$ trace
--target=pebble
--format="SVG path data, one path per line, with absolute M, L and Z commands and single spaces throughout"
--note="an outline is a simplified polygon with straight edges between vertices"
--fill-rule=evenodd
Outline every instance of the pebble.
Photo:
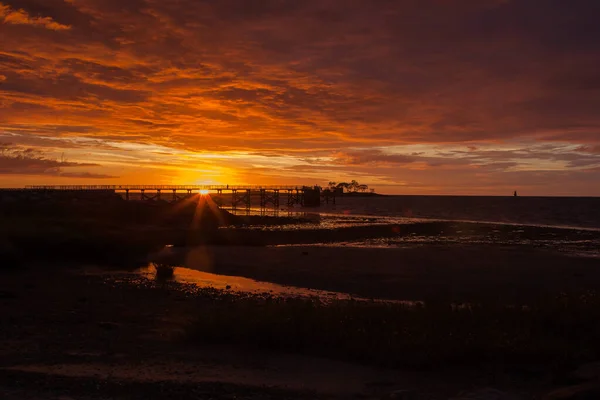
M 462 394 L 456 397 L 452 398 L 452 400 L 520 400 L 520 397 L 492 388 L 482 388 L 477 390 Z
M 593 380 L 600 379 L 600 362 L 591 363 L 585 364 L 581 366 L 570 375 L 575 379 L 581 381 L 588 381 Z
M 407 400 L 416 400 L 418 399 L 417 394 L 414 390 L 397 390 L 392 392 L 391 392 L 389 396 L 390 399 Z
M 107 330 L 113 330 L 119 328 L 119 325 L 116 323 L 112 322 L 108 322 L 104 321 L 106 322 L 99 322 L 98 325 L 100 327 Z
M 558 389 L 551 392 L 547 394 L 543 397 L 543 400 L 585 400 L 600 399 L 600 383 L 595 382 L 591 383 L 587 383 Z
M 1 290 L 3 291 L 0 291 L 0 299 L 15 299 L 17 296 L 14 292 Z

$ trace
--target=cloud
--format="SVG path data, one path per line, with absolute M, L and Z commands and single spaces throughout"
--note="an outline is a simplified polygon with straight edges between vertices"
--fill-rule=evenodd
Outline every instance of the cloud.
M 93 154 L 103 173 L 112 174 L 114 158 L 123 154 L 107 142 L 152 144 L 167 147 L 169 152 L 270 154 L 287 159 L 290 164 L 303 165 L 301 157 L 329 157 L 318 168 L 339 167 L 370 174 L 373 180 L 409 181 L 408 176 L 400 179 L 393 166 L 434 171 L 450 168 L 466 177 L 475 170 L 513 171 L 519 168 L 584 168 L 597 162 L 591 153 L 576 148 L 600 146 L 599 86 L 598 74 L 600 29 L 595 21 L 600 5 L 596 0 L 539 1 L 458 0 L 450 3 L 437 1 L 381 0 L 375 8 L 369 1 L 309 0 L 300 2 L 229 0 L 127 0 L 2 0 L 0 7 L 3 41 L 0 51 L 0 131 L 40 137 L 39 146 L 52 145 L 45 138 L 61 138 L 66 147 L 70 138 L 91 139 L 77 144 L 76 157 Z M 381 149 L 420 145 L 438 148 L 439 152 L 387 151 Z M 136 149 L 131 168 L 152 158 Z M 541 150 L 537 144 L 553 144 L 559 154 Z M 520 150 L 511 154 L 491 153 L 511 146 Z M 455 150 L 471 146 L 470 155 Z M 241 171 L 254 159 L 248 155 Z M 313 179 L 316 174 L 307 171 L 305 177 Z M 459 179 L 447 179 L 447 186 Z
M 85 172 L 64 172 L 62 168 L 85 167 L 94 167 L 98 164 L 72 162 L 65 160 L 58 160 L 49 158 L 42 152 L 33 148 L 27 148 L 14 145 L 10 143 L 0 143 L 0 175 L 5 174 L 28 175 L 40 175 L 89 178 L 110 178 L 113 176 L 102 174 L 97 174 Z
M 576 149 L 579 150 L 577 151 L 588 153 L 596 154 L 600 155 L 600 145 L 593 145 L 591 146 L 582 146 Z
M 345 165 L 379 164 L 408 164 L 416 162 L 420 159 L 418 156 L 407 155 L 403 154 L 387 154 L 379 150 L 368 150 L 364 151 L 355 151 L 334 153 L 335 162 Z
M 48 17 L 33 17 L 23 10 L 22 9 L 14 10 L 8 6 L 0 3 L 0 21 L 6 24 L 21 25 L 26 25 L 42 27 L 51 30 L 58 31 L 71 29 L 71 26 L 61 24 Z
M 66 178 L 70 178 L 91 179 L 112 179 L 117 178 L 119 177 L 111 175 L 105 174 L 101 174 L 86 172 L 59 172 L 58 176 Z

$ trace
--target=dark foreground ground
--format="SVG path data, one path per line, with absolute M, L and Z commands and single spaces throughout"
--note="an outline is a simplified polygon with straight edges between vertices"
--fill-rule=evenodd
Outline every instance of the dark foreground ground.
M 61 270 L 33 269 L 2 276 L 0 287 L 0 399 L 166 399 L 281 399 L 348 398 L 386 398 L 387 394 L 397 389 L 418 389 L 424 398 L 445 398 L 466 388 L 485 384 L 488 378 L 476 371 L 462 373 L 438 371 L 431 374 L 416 373 L 303 356 L 227 345 L 190 343 L 186 335 L 187 329 L 206 305 L 206 295 L 175 284 L 165 286 L 149 281 L 144 285 L 130 283 L 126 278 L 111 279 L 98 275 L 81 275 Z M 433 388 L 428 382 L 432 377 L 435 381 Z
M 387 248 L 335 247 L 303 245 L 289 246 L 203 246 L 173 250 L 173 263 L 197 270 L 231 276 L 242 276 L 258 280 L 288 285 L 349 293 L 359 297 L 398 300 L 416 300 L 450 302 L 488 301 L 518 304 L 554 297 L 560 293 L 593 292 L 600 288 L 600 258 L 580 257 L 523 246 L 480 245 L 474 244 L 429 244 Z
M 106 204 L 47 202 L 31 205 L 15 202 L 0 207 L 0 399 L 359 399 L 468 399 L 600 399 L 600 305 L 600 259 L 571 256 L 555 249 L 513 244 L 565 233 L 539 228 L 496 227 L 470 224 L 422 223 L 410 225 L 357 226 L 331 229 L 267 229 L 266 225 L 284 223 L 315 224 L 311 221 L 238 218 L 199 201 L 176 204 L 137 204 L 108 199 Z M 377 301 L 298 299 L 200 288 L 175 281 L 142 279 L 131 272 L 157 256 L 161 262 L 223 275 L 242 276 L 274 283 L 343 292 L 362 298 L 423 301 L 417 307 Z M 487 238 L 485 243 L 413 243 L 403 238 L 465 235 L 467 229 Z M 390 248 L 322 247 L 313 244 L 365 238 L 393 237 Z M 586 231 L 564 239 L 597 243 Z M 169 255 L 160 254 L 165 244 L 176 244 Z M 272 247 L 265 244 L 292 244 L 297 246 Z
M 364 249 L 346 249 L 346 258 L 319 248 L 222 248 L 204 248 L 216 258 L 223 252 L 239 255 L 238 261 L 215 263 L 218 272 L 243 273 L 260 279 L 300 285 L 311 282 L 324 289 L 342 289 L 363 295 L 374 294 L 378 286 L 392 298 L 426 298 L 431 284 L 451 283 L 454 293 L 474 300 L 467 308 L 438 297 L 431 306 L 411 311 L 394 305 L 354 302 L 283 301 L 272 297 L 231 294 L 172 282 L 145 280 L 121 273 L 83 273 L 79 268 L 57 265 L 39 264 L 2 272 L 0 283 L 0 389 L 1 399 L 282 399 L 410 398 L 421 399 L 480 398 L 491 399 L 597 399 L 600 391 L 594 382 L 600 371 L 592 362 L 599 360 L 600 300 L 592 289 L 600 279 L 597 261 L 514 249 L 446 249 L 437 248 L 397 249 L 368 263 L 377 254 Z M 507 302 L 497 302 L 513 281 L 513 295 L 531 308 L 505 308 Z M 534 271 L 523 271 L 524 265 L 509 260 L 528 260 Z M 481 397 L 459 397 L 468 391 L 479 391 Z M 576 371 L 583 365 L 590 369 L 584 377 Z M 285 263 L 303 256 L 308 262 Z M 257 266 L 261 260 L 269 260 L 262 269 Z M 485 276 L 479 293 L 476 284 Z M 544 275 L 542 262 L 549 267 Z

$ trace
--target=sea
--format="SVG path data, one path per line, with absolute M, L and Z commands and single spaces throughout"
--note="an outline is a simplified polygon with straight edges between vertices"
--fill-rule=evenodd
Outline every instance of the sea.
M 324 204 L 316 208 L 301 210 L 307 215 L 318 215 L 318 226 L 304 227 L 314 229 L 314 237 L 327 237 L 318 235 L 320 228 L 332 231 L 332 238 L 315 244 L 326 246 L 397 247 L 435 245 L 458 246 L 473 245 L 518 246 L 559 252 L 575 256 L 600 258 L 600 197 L 517 197 L 471 196 L 378 196 L 360 197 L 346 196 L 337 199 L 336 204 Z M 353 229 L 359 236 L 345 235 L 342 228 L 360 227 L 364 230 Z M 381 234 L 373 234 L 373 226 L 381 226 Z M 360 232 L 366 232 L 361 238 Z
M 516 224 L 583 229 L 600 229 L 600 197 L 510 197 L 488 196 L 389 196 L 347 197 L 338 198 L 336 204 L 324 204 L 314 211 L 322 214 L 358 215 L 399 218 L 420 218 Z
M 301 217 L 287 219 L 285 224 L 276 223 L 222 228 L 236 230 L 240 237 L 259 238 L 258 243 L 265 246 L 247 246 L 243 248 L 212 250 L 215 254 L 227 252 L 227 264 L 248 265 L 248 271 L 257 259 L 270 260 L 275 263 L 298 258 L 298 254 L 326 254 L 330 257 L 345 257 L 346 251 L 340 248 L 364 248 L 374 260 L 388 260 L 386 253 L 391 249 L 421 247 L 433 252 L 454 247 L 456 252 L 445 254 L 459 254 L 465 249 L 467 254 L 487 254 L 482 249 L 504 247 L 531 260 L 538 260 L 528 252 L 548 252 L 573 259 L 574 266 L 580 258 L 592 258 L 600 262 L 600 198 L 550 197 L 434 196 L 374 196 L 362 197 L 346 196 L 336 199 L 336 204 L 331 203 L 312 208 L 297 207 L 265 210 L 253 209 L 249 214 L 256 214 Z M 324 299 L 356 297 L 347 293 L 322 291 L 330 288 L 317 285 L 313 288 L 284 286 L 271 282 L 259 282 L 241 276 L 219 275 L 203 267 L 207 256 L 185 256 L 185 262 L 175 270 L 176 280 L 202 287 L 209 287 L 246 292 L 266 292 L 289 296 L 320 297 Z M 155 279 L 154 269 L 150 266 L 135 272 L 144 280 Z M 236 213 L 244 214 L 248 211 L 238 209 Z M 193 260 L 200 260 L 200 268 Z

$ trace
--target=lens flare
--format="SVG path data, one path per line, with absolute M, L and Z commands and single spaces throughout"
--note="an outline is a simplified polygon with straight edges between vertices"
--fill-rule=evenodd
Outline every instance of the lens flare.
M 202 195 L 207 195 L 209 194 L 209 190 L 203 189 L 198 192 Z

